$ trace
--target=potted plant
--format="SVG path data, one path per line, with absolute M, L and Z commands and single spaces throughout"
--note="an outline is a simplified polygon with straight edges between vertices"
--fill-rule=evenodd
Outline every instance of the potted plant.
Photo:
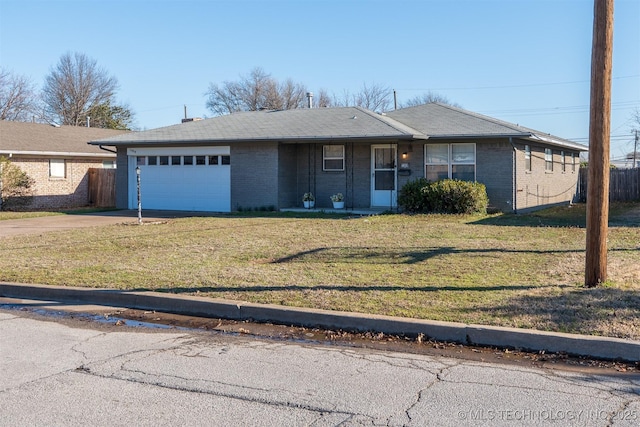
M 314 193 L 308 192 L 303 195 L 303 202 L 304 208 L 309 209 L 314 207 L 315 205 L 315 198 L 313 194 Z
M 344 207 L 344 197 L 342 193 L 337 193 L 333 195 L 330 198 L 333 203 L 333 208 L 336 209 L 343 209 Z

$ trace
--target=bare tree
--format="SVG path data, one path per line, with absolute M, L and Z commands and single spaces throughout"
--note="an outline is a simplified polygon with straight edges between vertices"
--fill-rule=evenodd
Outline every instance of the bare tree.
M 331 98 L 328 93 L 325 89 L 320 89 L 316 97 L 316 106 L 321 108 L 330 107 L 332 106 L 332 103 Z
M 330 102 L 330 106 L 341 107 L 356 106 L 356 101 L 355 97 L 349 91 L 349 90 L 344 89 L 341 96 L 333 95 Z
M 35 94 L 33 83 L 25 76 L 16 75 L 4 69 L 0 68 L 0 120 L 23 121 L 28 121 L 35 112 L 37 103 L 37 98 Z
M 633 132 L 637 131 L 640 132 L 640 107 L 636 107 L 631 116 L 630 123 L 631 121 L 631 131 Z
M 279 95 L 282 101 L 282 109 L 290 109 L 303 108 L 305 105 L 306 93 L 307 93 L 306 89 L 302 84 L 293 82 L 293 79 L 286 79 L 280 86 L 279 91 Z
M 243 111 L 242 101 L 240 97 L 240 84 L 237 82 L 224 81 L 221 86 L 210 84 L 209 88 L 206 94 L 208 98 L 206 104 L 207 108 L 217 115 L 222 115 L 240 111 Z
M 434 92 L 429 91 L 422 94 L 409 99 L 401 104 L 401 108 L 409 107 L 414 106 L 431 103 L 439 103 L 459 108 L 463 108 L 458 103 L 452 102 L 446 97 Z
M 221 85 L 211 84 L 205 94 L 207 98 L 206 106 L 215 114 L 220 115 L 241 111 L 255 111 L 265 109 L 271 109 L 275 110 L 300 108 L 304 106 L 304 102 L 306 90 L 304 86 L 289 79 L 280 84 L 261 68 L 256 67 L 246 76 L 241 76 L 240 81 L 225 81 Z
M 389 87 L 376 84 L 372 84 L 368 87 L 367 84 L 363 84 L 361 91 L 356 96 L 356 105 L 360 107 L 375 111 L 381 112 L 389 109 L 392 102 L 392 91 Z
M 60 59 L 57 65 L 51 69 L 50 74 L 46 77 L 42 95 L 45 106 L 45 115 L 47 120 L 60 122 L 60 124 L 78 126 L 85 124 L 88 111 L 99 105 L 108 103 L 112 101 L 118 88 L 118 83 L 116 78 L 108 74 L 106 70 L 98 67 L 96 61 L 81 53 L 65 53 Z
M 343 91 L 343 95 L 341 97 L 333 96 L 333 105 L 338 106 L 356 106 L 379 112 L 387 110 L 391 106 L 393 92 L 389 87 L 373 83 L 374 84 L 368 85 L 365 82 L 359 92 L 352 94 L 348 90 Z

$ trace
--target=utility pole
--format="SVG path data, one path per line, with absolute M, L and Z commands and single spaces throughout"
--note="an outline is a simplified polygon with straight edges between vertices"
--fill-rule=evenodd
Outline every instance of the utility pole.
M 594 0 L 594 18 L 591 71 L 589 146 L 589 157 L 587 203 L 585 279 L 585 287 L 595 287 L 607 280 L 607 246 L 609 195 L 610 141 L 611 91 L 613 34 L 613 12 L 614 0 Z
M 637 156 L 638 136 L 638 131 L 636 128 L 635 133 L 635 138 L 633 156 L 633 161 L 632 168 L 634 168 L 638 167 L 636 160 Z

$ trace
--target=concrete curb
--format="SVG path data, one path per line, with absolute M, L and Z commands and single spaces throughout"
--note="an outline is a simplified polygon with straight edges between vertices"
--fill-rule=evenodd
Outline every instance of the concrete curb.
M 389 334 L 415 336 L 421 334 L 430 339 L 474 345 L 521 349 L 534 351 L 563 352 L 567 354 L 613 360 L 640 361 L 640 341 L 603 337 L 541 331 L 513 328 L 435 321 L 407 318 L 261 304 L 145 291 L 141 292 L 120 290 L 7 283 L 0 283 L 0 296 L 4 297 L 101 305 L 134 309 L 149 310 L 202 317 L 260 321 L 280 324 L 354 331 L 374 331 Z

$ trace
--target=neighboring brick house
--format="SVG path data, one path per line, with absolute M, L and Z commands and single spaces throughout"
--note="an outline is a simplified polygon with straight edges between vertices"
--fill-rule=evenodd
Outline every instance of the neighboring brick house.
M 124 133 L 122 131 L 94 128 L 66 126 L 54 126 L 46 124 L 8 121 L 0 121 L 0 156 L 8 159 L 34 180 L 33 197 L 30 204 L 23 208 L 32 209 L 53 209 L 79 207 L 89 205 L 88 172 L 89 168 L 115 168 L 116 154 L 86 143 L 91 140 L 115 136 Z
M 344 193 L 346 209 L 393 209 L 397 207 L 397 193 L 407 181 L 422 177 L 432 180 L 452 178 L 482 182 L 486 185 L 491 206 L 506 212 L 520 212 L 572 201 L 577 186 L 579 154 L 588 147 L 561 138 L 449 106 L 434 103 L 380 114 L 356 107 L 304 109 L 277 111 L 244 112 L 94 141 L 90 144 L 116 147 L 117 153 L 117 207 L 130 209 L 137 207 L 136 170 L 141 173 L 142 207 L 155 209 L 229 212 L 249 208 L 271 207 L 277 209 L 301 207 L 303 193 L 310 192 L 316 195 L 316 209 L 331 209 L 330 195 Z

